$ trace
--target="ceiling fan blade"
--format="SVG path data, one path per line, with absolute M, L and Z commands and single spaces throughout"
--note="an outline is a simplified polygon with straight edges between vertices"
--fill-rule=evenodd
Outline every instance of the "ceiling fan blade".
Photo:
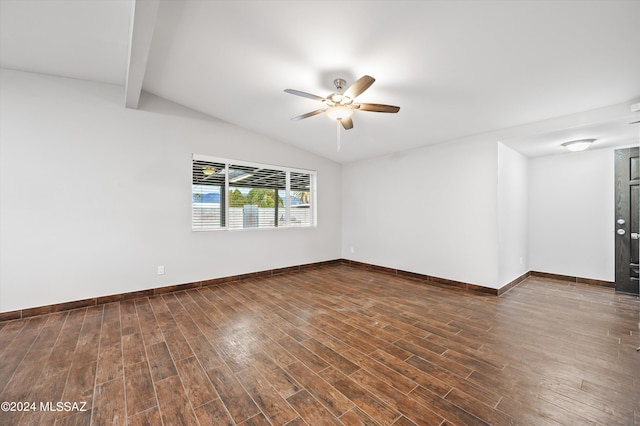
M 304 92 L 292 89 L 285 89 L 284 91 L 291 94 L 304 97 L 315 100 L 319 101 L 324 102 L 326 99 L 319 96 Z
M 358 110 L 367 111 L 377 112 L 392 113 L 397 113 L 401 108 L 397 106 L 385 105 L 381 104 L 361 103 L 363 104 L 358 104 L 354 105 Z
M 629 123 L 630 124 L 636 124 L 640 123 L 640 121 L 637 121 Z
M 373 77 L 365 75 L 352 84 L 344 93 L 344 95 L 352 99 L 354 99 L 370 87 L 375 81 Z
M 346 117 L 339 120 L 345 130 L 348 130 L 353 128 L 353 122 L 351 117 Z
M 291 118 L 291 120 L 296 121 L 310 117 L 316 115 L 320 114 L 326 111 L 326 109 L 320 109 L 301 115 Z

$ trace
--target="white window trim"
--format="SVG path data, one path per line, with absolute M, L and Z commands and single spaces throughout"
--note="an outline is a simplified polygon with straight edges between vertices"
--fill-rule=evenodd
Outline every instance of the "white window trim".
M 239 231 L 262 231 L 282 229 L 305 229 L 317 227 L 317 171 L 313 170 L 276 165 L 265 163 L 253 162 L 192 153 L 191 171 L 193 172 L 193 161 L 202 161 L 220 163 L 225 164 L 225 194 L 229 194 L 229 166 L 233 165 L 262 168 L 286 172 L 285 205 L 285 223 L 281 225 L 272 227 L 240 228 L 230 228 L 228 222 L 230 197 L 225 195 L 225 216 L 227 219 L 224 227 L 205 229 L 193 229 L 193 215 L 191 228 L 192 232 L 230 231 L 234 232 Z M 309 190 L 311 199 L 310 225 L 306 226 L 295 226 L 290 223 L 291 219 L 290 188 L 290 173 L 298 173 L 310 175 L 310 186 Z M 191 186 L 193 189 L 193 181 L 191 178 Z

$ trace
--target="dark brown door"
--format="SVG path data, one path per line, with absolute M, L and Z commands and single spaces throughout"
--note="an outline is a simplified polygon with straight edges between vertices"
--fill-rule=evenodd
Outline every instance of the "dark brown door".
M 639 221 L 640 169 L 639 148 L 615 150 L 615 191 L 616 213 L 615 222 L 616 236 L 615 250 L 616 260 L 615 288 L 617 292 L 640 295 L 639 278 Z

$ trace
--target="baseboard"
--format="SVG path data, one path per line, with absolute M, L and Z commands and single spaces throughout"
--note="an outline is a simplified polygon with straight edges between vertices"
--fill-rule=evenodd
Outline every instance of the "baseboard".
M 505 293 L 510 290 L 514 287 L 519 284 L 523 281 L 531 276 L 531 272 L 529 271 L 528 271 L 510 282 L 499 289 L 498 290 L 498 294 L 499 296 Z
M 142 297 L 147 297 L 196 288 L 212 286 L 254 278 L 266 277 L 283 274 L 293 273 L 304 270 L 321 268 L 330 265 L 340 264 L 416 280 L 432 285 L 442 285 L 473 292 L 499 296 L 507 292 L 530 276 L 534 276 L 590 285 L 609 287 L 615 287 L 615 283 L 599 280 L 591 279 L 534 271 L 527 272 L 504 286 L 498 289 L 422 274 L 345 259 L 333 260 L 274 269 L 207 280 L 174 285 L 150 289 L 85 299 L 7 312 L 0 312 L 0 322 L 25 318 L 74 309 L 100 305 L 118 301 L 130 300 Z
M 535 277 L 546 278 L 564 281 L 589 285 L 599 286 L 606 287 L 615 288 L 615 282 L 578 277 L 551 273 L 536 271 L 531 271 L 530 275 Z
M 0 312 L 0 322 L 25 318 L 74 309 L 100 305 L 118 301 L 122 301 L 165 294 L 184 290 L 217 285 L 254 278 L 267 277 L 277 275 L 297 272 L 303 270 L 320 268 L 328 265 L 341 264 L 341 258 L 336 260 L 326 261 L 268 270 L 207 280 L 174 285 L 131 292 L 117 294 L 49 305 L 42 306 L 7 312 Z
M 530 276 L 528 272 L 517 278 L 499 289 L 447 279 L 439 277 L 405 271 L 398 269 L 385 267 L 346 259 L 342 259 L 342 263 L 348 265 L 368 270 L 380 272 L 412 279 L 424 282 L 426 284 L 433 284 L 449 286 L 460 289 L 470 291 L 498 296 L 503 294 Z

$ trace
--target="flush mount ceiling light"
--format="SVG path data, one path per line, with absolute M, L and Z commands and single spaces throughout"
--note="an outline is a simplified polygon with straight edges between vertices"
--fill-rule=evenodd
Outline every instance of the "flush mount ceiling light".
M 354 103 L 355 98 L 369 88 L 376 81 L 373 77 L 366 75 L 359 79 L 343 92 L 346 81 L 340 78 L 334 80 L 337 92 L 330 94 L 325 98 L 305 92 L 292 89 L 285 89 L 285 92 L 319 101 L 324 103 L 327 107 L 298 116 L 291 118 L 295 121 L 303 119 L 323 113 L 340 123 L 345 130 L 353 129 L 353 122 L 351 116 L 354 110 L 389 113 L 397 113 L 401 107 L 380 104 L 360 103 Z
M 216 172 L 215 168 L 211 167 L 205 167 L 202 169 L 202 173 L 207 176 L 210 176 L 216 173 Z
M 562 146 L 563 146 L 568 150 L 574 152 L 586 150 L 596 139 L 579 139 L 581 140 L 576 140 L 563 143 Z

